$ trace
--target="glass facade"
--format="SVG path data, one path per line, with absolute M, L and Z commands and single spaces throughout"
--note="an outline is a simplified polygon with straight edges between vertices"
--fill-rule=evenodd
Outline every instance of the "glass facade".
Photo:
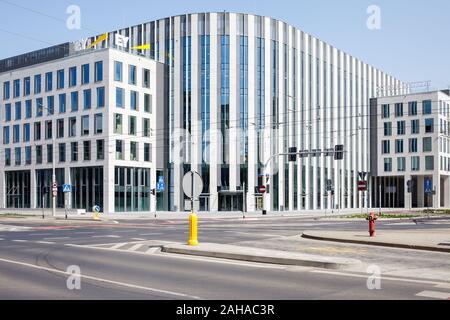
M 115 212 L 135 212 L 150 211 L 150 193 L 151 189 L 150 184 L 150 169 L 143 168 L 121 167 L 115 167 Z

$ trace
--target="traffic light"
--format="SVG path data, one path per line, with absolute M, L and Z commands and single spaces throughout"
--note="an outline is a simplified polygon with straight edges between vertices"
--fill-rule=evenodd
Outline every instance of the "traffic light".
M 344 145 L 336 145 L 335 148 L 334 160 L 343 160 L 344 156 Z
M 289 162 L 296 162 L 297 160 L 297 149 L 296 147 L 292 147 L 290 148 L 289 149 Z

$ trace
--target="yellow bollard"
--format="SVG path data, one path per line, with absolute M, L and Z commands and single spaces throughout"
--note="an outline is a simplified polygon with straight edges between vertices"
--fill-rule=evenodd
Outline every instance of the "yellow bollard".
M 98 211 L 97 211 L 95 207 L 94 206 L 92 210 L 93 214 L 93 220 L 98 221 L 100 221 L 100 215 Z
M 189 226 L 190 228 L 188 245 L 193 246 L 197 246 L 199 243 L 197 237 L 198 218 L 196 214 L 192 211 L 189 218 Z

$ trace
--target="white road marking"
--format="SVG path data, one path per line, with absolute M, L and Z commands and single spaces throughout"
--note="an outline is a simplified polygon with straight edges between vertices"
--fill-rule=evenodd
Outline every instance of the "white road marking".
M 18 242 L 23 243 L 28 241 L 26 240 L 11 240 L 14 242 Z
M 448 284 L 440 284 L 436 286 L 436 288 L 445 289 L 450 289 L 450 283 L 446 283 Z
M 53 242 L 41 241 L 37 241 L 36 243 L 43 244 L 56 244 Z
M 128 251 L 135 251 L 142 247 L 144 244 L 136 244 L 132 246 L 132 247 L 127 250 Z
M 100 235 L 96 236 L 91 237 L 93 238 L 120 238 L 120 236 L 114 235 Z
M 161 250 L 160 249 L 159 247 L 154 247 L 149 249 L 144 253 L 149 254 L 153 254 Z
M 158 289 L 154 288 L 141 286 L 127 283 L 115 281 L 97 277 L 85 275 L 81 274 L 80 277 L 86 279 L 120 286 L 125 287 L 141 290 L 170 295 L 201 300 L 201 298 L 199 297 L 182 293 L 165 290 Z M 22 266 L 55 273 L 61 274 L 69 276 L 72 274 L 56 269 L 39 266 L 34 265 L 22 262 L 4 259 L 0 258 L 0 261 L 3 262 Z
M 111 249 L 117 249 L 127 244 L 128 243 L 119 243 L 115 245 L 110 248 Z
M 3 241 L 5 239 L 1 238 L 0 237 L 0 241 Z
M 131 238 L 131 240 L 140 241 L 145 241 L 148 239 L 138 238 Z
M 446 292 L 430 291 L 423 291 L 417 294 L 416 295 L 416 296 L 428 298 L 439 299 L 446 300 L 450 299 L 450 292 Z

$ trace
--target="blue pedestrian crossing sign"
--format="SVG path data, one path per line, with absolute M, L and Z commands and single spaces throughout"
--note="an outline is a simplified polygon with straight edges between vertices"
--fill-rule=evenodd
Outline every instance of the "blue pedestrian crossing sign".
M 161 192 L 165 190 L 165 185 L 164 178 L 163 176 L 159 176 L 156 188 L 157 190 L 157 191 Z
M 425 179 L 424 181 L 424 185 L 425 193 L 431 193 L 433 192 L 432 181 L 431 179 Z
M 71 191 L 71 185 L 69 184 L 64 184 L 63 187 L 63 193 L 70 193 Z

